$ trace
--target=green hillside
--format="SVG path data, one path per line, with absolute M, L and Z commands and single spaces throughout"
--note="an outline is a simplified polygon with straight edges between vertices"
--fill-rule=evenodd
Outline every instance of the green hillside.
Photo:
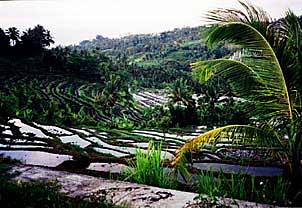
M 190 27 L 154 34 L 149 34 L 131 35 L 116 39 L 107 38 L 99 35 L 94 39 L 90 41 L 86 40 L 81 42 L 78 46 L 83 49 L 102 51 L 102 52 L 109 57 L 114 59 L 124 57 L 131 63 L 143 67 L 159 67 L 161 66 L 175 68 L 183 70 L 189 70 L 189 64 L 200 59 L 203 60 L 207 59 L 220 58 L 230 53 L 230 50 L 220 45 L 210 48 L 205 45 L 205 38 L 209 31 L 209 27 L 202 26 L 190 28 Z
M 39 25 L 26 31 L 21 35 L 17 28 L 9 28 L 13 32 L 8 34 L 2 30 L 0 32 L 1 40 L 0 61 L 1 83 L 0 88 L 1 100 L 0 107 L 2 116 L 16 116 L 31 121 L 38 121 L 44 123 L 69 125 L 99 125 L 107 127 L 130 128 L 134 126 L 146 127 L 151 126 L 157 126 L 161 123 L 158 119 L 170 112 L 153 109 L 147 109 L 151 106 L 167 104 L 168 99 L 161 96 L 167 96 L 172 89 L 187 88 L 184 92 L 187 99 L 196 91 L 200 91 L 200 87 L 191 77 L 189 71 L 189 64 L 197 60 L 220 57 L 229 54 L 229 50 L 222 46 L 209 49 L 205 46 L 205 40 L 199 38 L 208 33 L 208 28 L 202 27 L 178 29 L 158 34 L 135 35 L 117 39 L 110 39 L 99 36 L 93 41 L 84 41 L 78 46 L 48 48 L 53 42 L 50 32 Z M 192 110 L 174 109 L 170 106 L 174 120 L 186 122 L 181 115 L 193 114 Z M 166 93 L 149 94 L 159 89 L 166 89 Z

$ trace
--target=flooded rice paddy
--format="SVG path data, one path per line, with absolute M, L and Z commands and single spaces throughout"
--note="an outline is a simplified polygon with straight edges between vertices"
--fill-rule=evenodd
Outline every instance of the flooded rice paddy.
M 18 119 L 11 119 L 5 124 L 0 124 L 3 130 L 0 134 L 0 154 L 19 160 L 25 164 L 53 167 L 57 167 L 64 162 L 73 160 L 75 155 L 83 154 L 98 155 L 102 158 L 108 158 L 108 162 L 103 160 L 99 162 L 94 161 L 86 165 L 88 170 L 102 171 L 121 172 L 121 169 L 126 167 L 126 164 L 112 163 L 110 158 L 132 158 L 138 149 L 145 153 L 148 151 L 149 141 L 159 141 L 162 146 L 162 150 L 161 155 L 162 159 L 172 159 L 178 148 L 188 140 L 193 138 L 205 131 L 205 127 L 201 126 L 181 134 L 168 132 L 166 133 L 154 130 L 141 130 L 125 131 L 124 129 L 120 135 L 118 130 L 114 131 L 108 131 L 93 129 L 89 129 L 71 128 L 39 124 L 37 123 L 25 123 Z M 233 165 L 229 164 L 205 162 L 201 163 L 195 162 L 193 166 L 197 169 L 218 171 L 222 170 L 227 173 L 236 172 L 241 171 L 246 174 L 258 176 L 274 176 L 282 174 L 282 169 L 275 167 L 256 167 Z M 75 147 L 72 150 L 64 151 L 65 146 Z M 216 145 L 223 148 L 227 145 Z M 219 156 L 211 157 L 219 160 Z M 244 150 L 245 155 L 247 150 Z

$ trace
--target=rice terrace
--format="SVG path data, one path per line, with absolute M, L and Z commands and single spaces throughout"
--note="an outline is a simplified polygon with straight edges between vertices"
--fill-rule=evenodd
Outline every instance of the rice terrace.
M 86 3 L 77 0 L 53 1 L 21 1 L 0 1 L 0 12 L 7 16 L 0 21 L 0 203 L 2 208 L 29 207 L 70 207 L 74 208 L 119 207 L 297 207 L 302 207 L 302 3 L 297 0 L 280 1 L 280 6 L 267 7 L 274 1 L 208 1 L 182 0 L 159 2 L 144 1 L 149 10 L 137 0 L 117 1 L 90 1 Z M 9 15 L 10 10 L 19 14 L 15 16 Z M 199 16 L 194 15 L 200 6 Z

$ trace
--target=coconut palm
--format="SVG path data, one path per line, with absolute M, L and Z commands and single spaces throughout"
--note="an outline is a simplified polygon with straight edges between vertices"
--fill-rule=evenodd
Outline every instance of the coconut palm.
M 110 115 L 110 127 L 113 127 L 113 123 L 114 111 L 117 108 L 116 103 L 118 102 L 123 106 L 131 106 L 133 102 L 133 99 L 128 87 L 124 81 L 120 76 L 114 75 L 110 74 L 112 75 L 109 75 L 109 79 L 105 84 L 104 88 L 98 93 L 96 97 L 96 101 L 95 101 L 97 105 L 102 105 L 103 108 L 106 113 Z
M 182 79 L 177 79 L 172 85 L 170 91 L 171 89 L 171 93 L 169 97 L 171 103 L 172 102 L 174 104 L 178 104 L 180 103 L 186 106 L 193 107 L 191 106 L 195 106 L 195 103 L 193 99 L 192 98 L 193 93 L 192 92 L 189 88 L 186 80 Z
M 293 12 L 287 10 L 285 18 L 273 24 L 272 30 L 278 30 L 277 34 L 277 39 L 275 36 L 274 46 L 277 50 L 275 50 L 277 54 L 279 60 L 282 67 L 285 71 L 285 76 L 286 80 L 289 84 L 291 91 L 298 91 L 301 96 L 302 92 L 302 72 L 301 74 L 302 68 L 302 19 L 297 17 Z
M 19 40 L 20 33 L 18 29 L 15 27 L 10 27 L 12 28 L 8 28 L 6 31 L 6 32 L 10 39 L 13 46 L 16 45 L 16 44 Z
M 288 12 L 286 18 L 282 19 L 278 23 L 270 24 L 270 18 L 262 9 L 240 2 L 246 8 L 246 13 L 239 10 L 227 9 L 215 10 L 208 13 L 208 18 L 217 25 L 208 36 L 208 44 L 215 44 L 221 41 L 226 41 L 231 44 L 234 44 L 240 47 L 240 55 L 231 59 L 221 59 L 192 63 L 192 69 L 200 82 L 205 82 L 211 77 L 215 76 L 223 78 L 231 88 L 233 94 L 246 100 L 246 103 L 253 103 L 247 109 L 252 117 L 257 120 L 249 125 L 230 125 L 221 127 L 207 132 L 185 143 L 178 151 L 172 161 L 172 165 L 176 165 L 180 163 L 184 157 L 185 153 L 200 149 L 209 144 L 214 144 L 223 139 L 227 139 L 237 143 L 250 144 L 265 147 L 272 150 L 280 159 L 286 158 L 291 171 L 290 177 L 294 185 L 301 190 L 302 169 L 301 164 L 302 160 L 302 138 L 301 91 L 297 90 L 302 84 L 292 80 L 294 78 L 301 77 L 302 75 L 298 68 L 301 68 L 301 60 L 297 56 L 301 56 L 301 24 L 298 19 L 292 12 Z M 291 53 L 291 58 L 296 60 L 295 66 L 287 66 L 283 55 Z M 298 74 L 294 77 L 290 78 L 291 69 Z M 282 151 L 274 152 L 275 148 L 282 148 Z M 293 26 L 297 31 L 292 31 Z M 280 52 L 280 48 L 285 51 Z

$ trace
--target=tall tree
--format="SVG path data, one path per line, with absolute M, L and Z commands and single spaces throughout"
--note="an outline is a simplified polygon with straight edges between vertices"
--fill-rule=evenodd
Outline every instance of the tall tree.
M 7 53 L 10 46 L 10 39 L 8 35 L 6 35 L 6 34 L 0 27 L 0 53 L 1 55 L 5 55 Z
M 301 193 L 302 187 L 302 129 L 301 94 L 297 91 L 292 91 L 294 84 L 291 79 L 286 79 L 286 75 L 290 66 L 281 67 L 282 60 L 278 59 L 270 40 L 266 34 L 270 31 L 266 31 L 269 20 L 268 16 L 264 11 L 249 4 L 240 3 L 246 8 L 246 13 L 239 10 L 216 10 L 209 13 L 209 19 L 213 21 L 217 26 L 210 34 L 208 38 L 209 44 L 215 44 L 223 40 L 241 47 L 241 54 L 238 60 L 222 59 L 194 63 L 193 67 L 198 77 L 199 81 L 206 82 L 210 77 L 215 76 L 223 77 L 229 85 L 235 95 L 253 103 L 253 113 L 258 122 L 255 122 L 250 125 L 231 125 L 218 128 L 205 133 L 189 141 L 179 149 L 176 157 L 172 160 L 172 164 L 176 165 L 180 162 L 186 152 L 201 148 L 210 143 L 215 143 L 222 139 L 229 139 L 233 141 L 263 146 L 272 151 L 276 148 L 283 148 L 283 152 L 276 152 L 280 158 L 284 152 L 284 158 L 288 158 L 287 160 L 291 174 L 290 177 L 295 193 Z M 290 37 L 291 29 L 278 33 L 278 28 L 271 30 L 274 32 L 273 37 L 281 37 L 292 47 L 287 47 L 287 53 L 293 53 L 294 43 L 292 46 Z M 291 24 L 298 25 L 298 18 L 294 18 L 294 20 Z M 299 43 L 301 40 L 301 30 L 298 30 L 299 36 Z M 286 19 L 293 13 L 289 12 Z M 299 71 L 299 76 L 301 76 L 302 71 Z
M 10 27 L 12 28 L 8 28 L 6 31 L 6 32 L 9 37 L 11 41 L 10 41 L 12 46 L 15 46 L 19 40 L 20 39 L 19 35 L 20 37 L 20 33 L 19 30 L 15 27 Z
M 38 25 L 33 28 L 34 29 L 29 29 L 25 32 L 23 34 L 21 37 L 23 49 L 34 54 L 37 53 L 41 52 L 43 49 L 49 46 L 54 43 L 49 31 L 45 29 L 44 28 L 43 26 L 39 25 Z
M 186 106 L 188 107 L 192 107 L 195 106 L 195 102 L 193 98 L 192 97 L 193 93 L 190 89 L 187 83 L 187 80 L 185 80 L 181 78 L 182 79 L 177 79 L 171 86 L 171 93 L 169 98 L 172 103 L 177 104 L 181 103 Z
M 95 98 L 96 102 L 97 105 L 101 105 L 104 109 L 105 112 L 110 115 L 110 127 L 113 127 L 113 120 L 114 112 L 116 105 L 117 102 L 121 103 L 121 104 L 126 106 L 132 103 L 133 99 L 129 91 L 129 90 L 128 86 L 120 76 L 114 75 L 110 75 L 108 80 L 106 81 L 105 85 L 102 90 L 98 93 L 96 99 Z

